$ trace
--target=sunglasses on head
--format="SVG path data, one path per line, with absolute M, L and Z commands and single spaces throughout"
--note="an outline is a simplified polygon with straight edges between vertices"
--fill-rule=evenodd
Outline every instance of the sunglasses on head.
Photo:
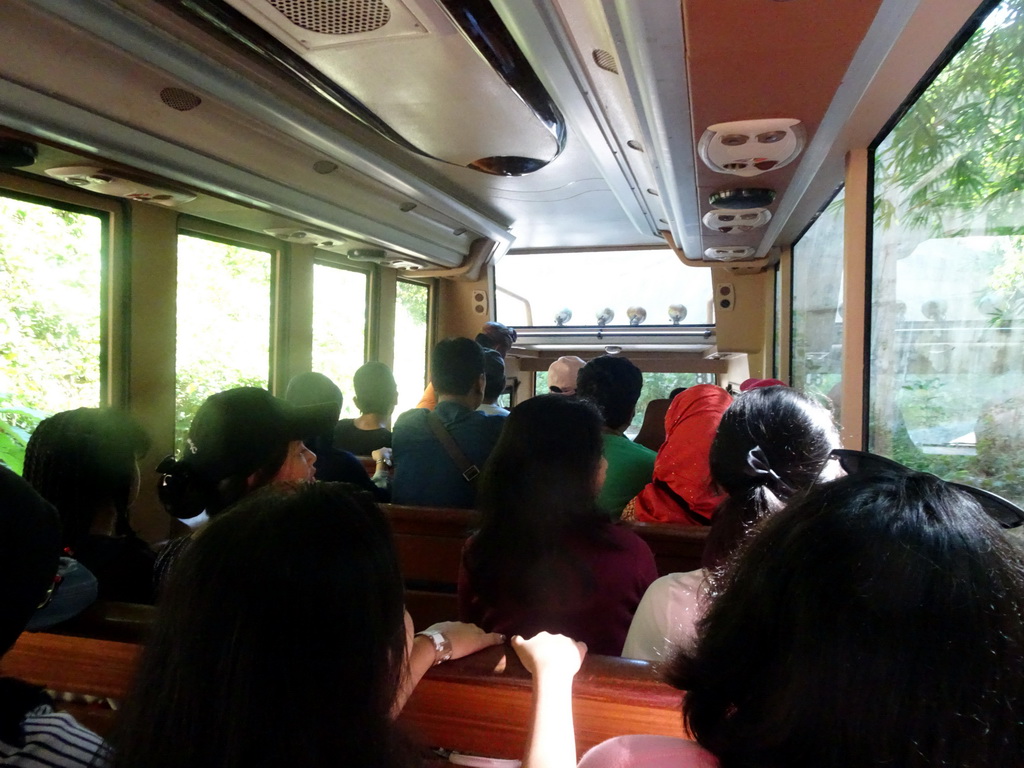
M 848 475 L 870 474 L 882 471 L 896 472 L 904 475 L 923 474 L 936 477 L 930 473 L 920 472 L 888 458 L 862 451 L 850 449 L 833 449 L 831 455 Z M 997 495 L 985 490 L 955 482 L 943 481 L 943 482 L 964 492 L 977 502 L 986 513 L 1004 528 L 1014 528 L 1024 524 L 1024 509 Z

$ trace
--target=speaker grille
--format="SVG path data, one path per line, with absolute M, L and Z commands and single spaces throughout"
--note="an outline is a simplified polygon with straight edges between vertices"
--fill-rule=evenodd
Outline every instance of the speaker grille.
M 386 25 L 391 17 L 391 12 L 383 0 L 267 0 L 271 5 L 295 25 L 314 33 L 326 35 L 345 35 L 372 32 Z
M 615 74 L 619 74 L 616 60 L 613 54 L 601 49 L 594 49 L 592 53 L 595 64 L 600 68 Z
M 160 98 L 164 104 L 178 111 L 189 111 L 199 106 L 202 102 L 201 98 L 193 92 L 181 88 L 173 87 L 165 87 L 160 92 Z

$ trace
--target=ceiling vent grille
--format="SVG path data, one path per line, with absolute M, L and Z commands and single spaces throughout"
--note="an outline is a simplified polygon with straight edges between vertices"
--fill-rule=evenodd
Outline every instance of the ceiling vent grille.
M 160 98 L 164 104 L 173 109 L 184 112 L 194 109 L 202 103 L 202 99 L 194 93 L 185 89 L 174 87 L 165 87 L 160 92 Z
M 592 53 L 593 59 L 596 65 L 600 68 L 614 74 L 619 74 L 616 60 L 613 54 L 601 49 L 594 49 Z
M 391 11 L 382 0 L 268 0 L 269 4 L 287 18 L 291 23 L 308 31 L 325 35 L 349 35 L 375 31 L 387 24 L 391 17 Z

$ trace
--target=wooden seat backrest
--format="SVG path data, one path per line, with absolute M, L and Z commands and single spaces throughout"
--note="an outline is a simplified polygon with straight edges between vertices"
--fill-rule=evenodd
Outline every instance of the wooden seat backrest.
M 479 524 L 480 514 L 475 510 L 383 504 L 382 508 L 390 521 L 402 572 L 407 588 L 407 607 L 418 630 L 435 622 L 453 619 L 457 614 L 456 588 L 462 548 L 466 539 Z M 699 567 L 709 528 L 672 524 L 623 522 L 649 544 L 655 558 L 659 575 L 694 570 Z
M 403 711 L 400 719 L 423 744 L 496 757 L 521 758 L 524 752 L 531 699 L 531 680 L 509 647 L 496 647 L 467 658 L 434 667 L 421 682 Z M 577 743 L 580 752 L 608 738 L 622 734 L 645 733 L 684 736 L 680 712 L 681 693 L 658 680 L 655 670 L 648 663 L 609 657 L 593 656 L 586 658 L 574 685 L 574 708 Z M 129 688 L 141 647 L 135 644 L 41 633 L 24 633 L 11 651 L 0 660 L 0 674 L 12 676 L 58 691 L 123 700 Z M 68 709 L 102 733 L 111 726 L 114 714 L 110 709 L 103 718 L 92 717 L 81 707 Z M 323 695 L 344 695 L 337 691 L 325 691 Z

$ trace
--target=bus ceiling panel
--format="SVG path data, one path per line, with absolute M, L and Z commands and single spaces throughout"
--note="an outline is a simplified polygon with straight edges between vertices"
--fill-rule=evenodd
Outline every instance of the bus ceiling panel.
M 268 90 L 262 84 L 235 72 L 223 62 L 109 0 L 80 0 L 74 4 L 53 0 L 36 0 L 31 4 L 5 0 L 19 10 L 6 16 L 0 35 L 0 72 L 47 94 L 113 122 L 133 134 L 132 141 L 108 147 L 100 133 L 88 151 L 260 207 L 277 209 L 299 222 L 339 228 L 337 222 L 366 221 L 357 237 L 383 243 L 410 233 L 409 242 L 430 243 L 420 254 L 446 268 L 466 253 L 468 239 L 456 231 L 466 230 L 495 241 L 502 251 L 511 243 L 507 220 L 478 203 L 471 206 L 445 188 L 359 142 L 345 132 L 345 119 L 329 122 Z M 197 94 L 203 103 L 198 110 L 181 112 L 161 100 L 160 91 L 170 83 Z M 239 187 L 212 183 L 207 166 L 210 157 L 251 180 Z M 52 125 L 52 140 L 83 147 L 77 123 L 69 119 Z M 148 150 L 147 134 L 175 145 L 174 163 L 162 162 Z M 284 207 L 271 203 L 275 188 L 288 188 L 292 203 Z M 325 162 L 332 169 L 329 175 L 316 172 Z M 418 209 L 418 215 L 402 216 L 404 212 Z
M 496 9 L 568 119 L 571 133 L 566 152 L 551 170 L 577 181 L 587 181 L 586 169 L 578 148 L 589 154 L 592 163 L 616 199 L 618 206 L 634 227 L 632 233 L 626 230 L 608 242 L 649 242 L 664 226 L 665 213 L 651 154 L 644 152 L 637 111 L 617 62 L 611 31 L 599 5 L 581 0 L 491 0 Z M 575 218 L 571 209 L 567 209 L 561 219 L 570 239 L 586 233 L 588 224 Z M 605 214 L 608 220 L 618 217 L 611 206 Z M 578 155 L 569 157 L 575 147 Z M 594 245 L 605 243 L 594 239 Z
M 348 112 L 404 148 L 444 162 L 500 176 L 534 173 L 555 159 L 564 147 L 565 121 L 490 5 L 484 0 L 374 0 L 333 4 L 307 0 L 183 0 L 183 4 L 334 100 Z
M 947 48 L 956 35 L 971 19 L 982 3 L 978 0 L 920 0 L 916 2 L 887 2 L 879 12 L 875 24 L 850 68 L 846 82 L 838 92 L 818 131 L 817 146 L 807 150 L 808 166 L 795 181 L 802 193 L 787 201 L 793 210 L 774 235 L 777 242 L 793 243 L 843 180 L 846 153 L 852 149 L 868 147 Z
M 404 230 L 342 208 L 329 201 L 316 198 L 302 190 L 279 183 L 165 140 L 0 78 L 0 124 L 47 141 L 150 173 L 236 202 L 349 237 L 374 243 L 392 251 L 422 256 L 441 266 L 456 266 L 463 263 L 470 244 L 461 242 L 456 250 L 437 241 L 437 227 L 408 226 Z M 184 212 L 198 212 L 195 202 L 181 206 Z M 28 171 L 42 173 L 46 169 L 33 167 Z M 225 223 L 238 224 L 233 218 Z
M 776 2 L 712 3 L 688 0 L 684 2 L 687 68 L 695 139 L 710 125 L 748 119 L 787 118 L 799 120 L 808 138 L 812 140 L 878 11 L 882 0 L 837 0 L 813 4 L 806 0 L 782 3 Z M 755 247 L 757 259 L 765 256 L 790 208 L 790 200 L 800 190 L 791 190 L 791 183 L 807 157 L 807 152 L 795 162 L 748 179 L 715 171 L 702 162 L 697 164 L 697 195 L 702 217 L 715 207 L 709 200 L 714 193 L 741 188 L 766 188 L 775 192 L 775 201 L 765 206 L 774 217 L 765 229 L 723 234 L 705 226 L 702 230 L 702 249 L 726 247 Z M 738 62 L 748 62 L 750 67 L 736 66 Z
M 651 0 L 641 3 L 630 0 L 600 0 L 618 55 L 618 65 L 636 107 L 642 146 L 650 157 L 665 214 L 659 222 L 659 229 L 668 232 L 671 240 L 687 253 L 701 253 L 701 211 L 696 195 L 695 143 L 689 96 L 689 80 L 680 0 Z

